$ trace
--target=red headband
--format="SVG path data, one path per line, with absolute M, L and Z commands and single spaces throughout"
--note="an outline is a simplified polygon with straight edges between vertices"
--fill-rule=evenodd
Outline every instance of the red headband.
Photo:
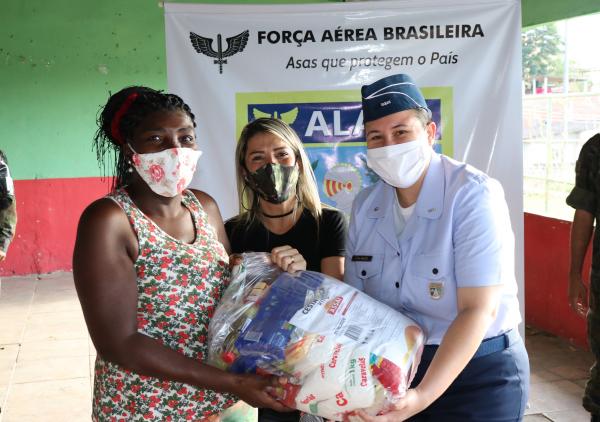
M 126 99 L 116 113 L 111 124 L 111 134 L 115 140 L 119 141 L 122 144 L 124 144 L 124 140 L 120 132 L 119 126 L 122 118 L 135 100 L 138 96 L 138 92 L 132 92 Z

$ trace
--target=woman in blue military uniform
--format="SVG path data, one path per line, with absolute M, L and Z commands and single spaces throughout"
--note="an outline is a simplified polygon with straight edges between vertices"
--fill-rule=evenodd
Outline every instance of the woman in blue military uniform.
M 514 238 L 502 187 L 498 182 L 472 167 L 436 153 L 433 149 L 436 127 L 423 96 L 408 75 L 392 75 L 362 88 L 362 95 L 368 165 L 383 179 L 361 192 L 355 200 L 351 216 L 345 264 L 345 281 L 412 318 L 426 331 L 427 341 L 419 369 L 410 389 L 388 414 L 373 417 L 359 412 L 364 421 L 514 421 L 522 419 L 528 396 L 529 367 L 527 354 L 517 329 L 521 321 L 514 270 Z

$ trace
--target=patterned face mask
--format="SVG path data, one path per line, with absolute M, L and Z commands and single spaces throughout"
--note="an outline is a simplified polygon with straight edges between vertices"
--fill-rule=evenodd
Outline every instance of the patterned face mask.
M 269 163 L 254 172 L 248 174 L 246 179 L 250 186 L 260 197 L 269 202 L 277 204 L 284 202 L 289 198 L 291 193 L 295 191 L 296 185 L 298 178 L 298 168 L 296 165 L 288 166 L 284 166 L 280 164 L 275 164 Z
M 189 148 L 171 148 L 159 152 L 142 154 L 136 153 L 129 144 L 129 148 L 135 153 L 132 156 L 132 163 L 137 172 L 153 191 L 159 195 L 167 197 L 173 197 L 182 192 L 191 182 L 196 169 L 197 161 L 203 152 Z

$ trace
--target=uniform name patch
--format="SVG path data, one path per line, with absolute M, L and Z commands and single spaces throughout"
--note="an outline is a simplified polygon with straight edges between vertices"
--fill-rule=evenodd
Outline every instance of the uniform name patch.
M 352 262 L 368 262 L 372 261 L 373 256 L 361 255 L 353 255 L 351 259 Z

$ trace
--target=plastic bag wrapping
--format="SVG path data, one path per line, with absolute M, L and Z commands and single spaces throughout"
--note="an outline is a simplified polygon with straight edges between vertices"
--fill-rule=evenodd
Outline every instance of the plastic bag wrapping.
M 288 377 L 289 382 L 278 391 L 285 405 L 308 413 L 334 420 L 341 420 L 345 414 L 352 421 L 352 411 L 362 409 L 373 415 L 386 411 L 405 393 L 416 371 L 425 340 L 422 330 L 411 320 L 393 309 L 344 283 L 319 273 L 308 271 L 291 274 L 282 271 L 272 263 L 267 253 L 245 253 L 241 264 L 233 269 L 232 280 L 211 322 L 209 329 L 209 364 L 237 373 L 264 373 Z

